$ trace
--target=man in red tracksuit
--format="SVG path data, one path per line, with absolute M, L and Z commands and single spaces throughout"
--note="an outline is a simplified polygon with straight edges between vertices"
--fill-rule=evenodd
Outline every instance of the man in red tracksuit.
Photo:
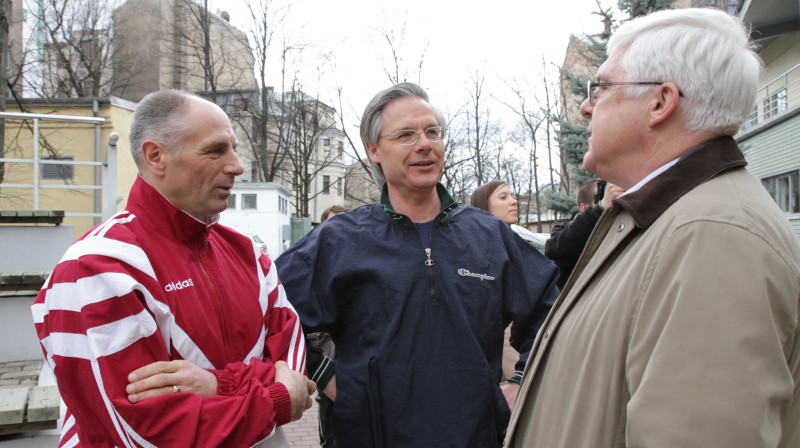
M 243 171 L 235 152 L 237 143 L 227 115 L 214 104 L 184 92 L 166 90 L 147 95 L 137 107 L 131 129 L 131 149 L 141 175 L 132 187 L 126 209 L 88 232 L 67 251 L 31 307 L 46 359 L 54 372 L 68 410 L 62 430 L 61 446 L 124 447 L 157 446 L 195 447 L 202 446 L 288 446 L 279 425 L 298 419 L 309 406 L 314 384 L 302 375 L 306 368 L 304 339 L 297 315 L 285 296 L 273 264 L 247 237 L 216 223 L 225 207 L 235 177 Z

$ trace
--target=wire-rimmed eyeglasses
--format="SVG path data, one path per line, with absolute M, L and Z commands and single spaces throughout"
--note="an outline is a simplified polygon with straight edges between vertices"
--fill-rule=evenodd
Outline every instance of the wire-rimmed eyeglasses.
M 594 82 L 590 80 L 587 83 L 587 97 L 591 105 L 594 104 L 597 100 L 599 96 L 598 91 L 599 87 L 622 85 L 661 85 L 665 83 L 665 81 L 654 81 L 632 82 Z M 681 90 L 679 88 L 679 94 L 682 98 L 684 96 Z
M 408 129 L 404 130 L 399 130 L 391 134 L 379 136 L 379 138 L 389 138 L 401 145 L 413 145 L 417 143 L 419 139 L 419 134 L 424 133 L 428 141 L 433 142 L 441 142 L 443 138 L 446 128 L 439 126 L 433 126 L 435 127 L 430 127 L 422 131 Z

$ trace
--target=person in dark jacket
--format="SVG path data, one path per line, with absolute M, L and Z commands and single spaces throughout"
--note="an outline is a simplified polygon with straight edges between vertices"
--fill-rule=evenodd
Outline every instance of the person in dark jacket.
M 316 401 L 318 405 L 318 419 L 319 423 L 318 428 L 321 448 L 332 448 L 336 446 L 333 431 L 332 413 L 333 409 L 333 401 L 321 389 L 317 394 Z M 318 354 L 311 357 L 323 355 L 332 360 L 335 354 L 335 345 L 327 332 L 307 334 L 310 348 Z M 334 205 L 325 209 L 321 215 L 320 224 L 340 213 L 345 213 L 349 210 L 341 205 Z
M 555 225 L 551 231 L 551 235 L 545 245 L 545 256 L 552 260 L 561 270 L 561 275 L 558 281 L 559 288 L 563 288 L 578 260 L 596 224 L 605 209 L 610 207 L 613 200 L 625 191 L 619 187 L 597 178 L 593 178 L 581 185 L 577 196 L 577 200 L 580 212 L 572 221 Z
M 402 83 L 376 94 L 362 115 L 361 136 L 382 194 L 379 203 L 363 206 L 328 221 L 288 249 L 276 262 L 284 287 L 300 317 L 305 333 L 329 332 L 336 345 L 334 396 L 317 365 L 333 363 L 308 360 L 321 390 L 335 400 L 333 414 L 336 446 L 357 447 L 499 447 L 519 385 L 509 381 L 501 382 L 503 330 L 513 320 L 511 343 L 522 353 L 518 365 L 522 369 L 537 332 L 558 294 L 556 267 L 516 235 L 503 222 L 480 210 L 456 203 L 440 181 L 444 164 L 444 118 L 429 102 L 426 91 L 414 84 Z

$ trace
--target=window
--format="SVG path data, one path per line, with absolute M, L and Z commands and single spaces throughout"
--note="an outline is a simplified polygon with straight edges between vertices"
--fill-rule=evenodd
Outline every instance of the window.
M 338 144 L 338 154 L 337 156 L 341 158 L 342 156 L 343 150 L 343 146 L 344 146 L 342 141 L 339 141 Z
M 236 208 L 236 194 L 233 194 L 229 195 L 227 203 L 228 203 L 228 209 L 235 210 Z
M 257 209 L 257 194 L 241 194 L 242 199 L 241 208 L 244 209 Z
M 791 172 L 762 179 L 762 183 L 781 209 L 783 211 L 788 214 L 796 214 L 800 213 L 800 170 L 796 170 Z
M 323 146 L 328 147 L 332 146 L 331 145 L 331 140 L 328 138 L 324 139 L 323 140 Z
M 285 215 L 288 215 L 288 199 L 280 196 L 278 197 L 279 201 L 278 208 L 279 208 L 279 212 Z
M 763 100 L 764 118 L 765 119 L 775 116 L 786 110 L 788 106 L 787 93 L 785 88 L 783 88 L 768 96 Z
M 330 176 L 325 175 L 323 176 L 323 180 L 322 193 L 325 194 L 329 194 L 330 192 Z
M 41 165 L 41 180 L 59 180 L 70 181 L 74 180 L 74 165 L 55 164 L 45 163 Z M 74 161 L 74 156 L 54 156 L 56 157 L 47 156 L 41 160 L 68 161 Z

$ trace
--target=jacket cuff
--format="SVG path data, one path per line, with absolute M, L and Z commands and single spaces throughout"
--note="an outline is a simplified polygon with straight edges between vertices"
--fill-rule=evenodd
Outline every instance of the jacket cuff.
M 276 426 L 280 426 L 291 422 L 292 412 L 290 395 L 285 385 L 281 383 L 274 383 L 268 387 L 268 391 L 273 402 L 273 406 L 275 413 L 275 418 Z
M 335 366 L 332 359 L 323 355 L 317 365 L 312 367 L 313 371 L 311 372 L 310 379 L 316 383 L 318 390 L 323 390 L 335 373 Z
M 217 395 L 224 396 L 233 396 L 236 390 L 234 381 L 233 372 L 226 370 L 210 370 L 216 376 L 217 382 Z
M 522 380 L 523 374 L 523 372 L 521 371 L 516 371 L 511 377 L 506 380 L 508 382 L 514 383 L 520 385 Z

